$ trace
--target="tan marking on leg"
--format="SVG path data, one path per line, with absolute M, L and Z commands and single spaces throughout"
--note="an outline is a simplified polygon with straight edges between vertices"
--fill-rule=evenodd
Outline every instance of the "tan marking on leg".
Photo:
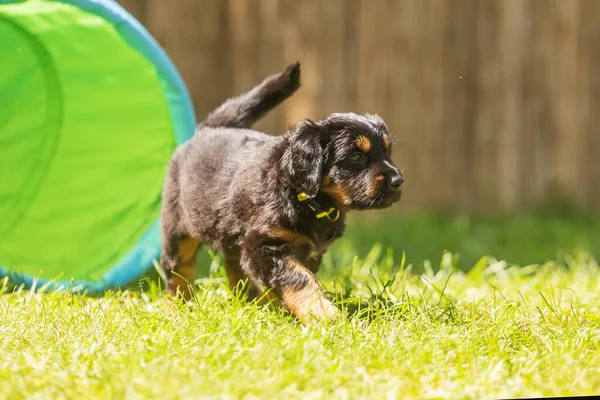
M 184 239 L 178 243 L 178 251 L 179 259 L 185 262 L 196 258 L 197 251 L 200 243 L 199 240 L 189 237 Z
M 176 268 L 172 271 L 168 281 L 168 294 L 172 296 L 181 296 L 185 301 L 190 300 L 194 292 L 193 285 L 195 277 L 196 265 L 196 257 L 200 242 L 196 239 L 189 237 L 180 241 L 177 246 L 178 251 L 177 264 Z
M 224 265 L 228 279 L 230 289 L 235 292 L 235 291 L 238 286 L 239 282 L 245 279 L 239 263 L 239 258 L 238 256 L 225 253 L 224 256 Z
M 240 282 L 246 281 L 245 291 L 248 295 L 248 300 L 251 301 L 256 299 L 259 305 L 265 305 L 277 298 L 272 292 L 265 293 L 248 278 L 244 274 L 240 265 L 240 259 L 238 255 L 225 253 L 224 256 L 224 264 L 229 282 L 229 286 L 233 294 L 236 295 L 242 284 Z
M 315 243 L 307 236 L 295 231 L 285 228 L 277 226 L 271 226 L 269 229 L 268 236 L 272 238 L 279 239 L 289 243 L 293 246 L 300 246 L 305 245 L 311 247 L 316 247 Z
M 282 240 L 288 243 L 292 251 L 298 251 L 296 252 L 306 251 L 307 258 L 318 259 L 319 253 L 315 242 L 305 235 L 295 231 L 277 226 L 271 226 L 268 235 L 269 237 Z
M 309 284 L 303 288 L 299 289 L 291 288 L 282 288 L 282 300 L 291 313 L 297 317 L 301 322 L 306 323 L 313 318 L 323 322 L 328 322 L 338 319 L 341 315 L 340 311 L 326 298 L 314 274 L 301 265 L 299 261 L 292 257 L 288 257 L 286 260 L 287 265 L 298 273 L 308 277 Z
M 363 135 L 359 135 L 355 140 L 355 144 L 364 152 L 367 153 L 370 151 L 371 147 L 371 142 L 367 137 Z

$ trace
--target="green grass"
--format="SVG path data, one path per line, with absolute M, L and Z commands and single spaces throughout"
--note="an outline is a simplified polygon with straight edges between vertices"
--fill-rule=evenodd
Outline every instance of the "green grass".
M 198 297 L 187 305 L 169 303 L 153 278 L 141 289 L 110 293 L 98 298 L 42 290 L 10 289 L 6 281 L 0 284 L 0 398 L 124 398 L 196 398 L 200 397 L 249 398 L 486 398 L 600 394 L 600 268 L 594 258 L 593 224 L 586 220 L 563 220 L 560 233 L 543 231 L 549 221 L 539 217 L 527 222 L 469 221 L 471 228 L 451 228 L 434 218 L 374 226 L 360 225 L 325 257 L 321 277 L 328 292 L 349 317 L 331 326 L 301 325 L 275 304 L 263 308 L 233 297 L 226 288 L 219 257 L 215 255 L 208 277 L 198 279 Z M 389 247 L 372 243 L 407 234 L 399 229 L 413 226 L 411 232 L 429 232 L 422 247 L 409 245 L 405 262 L 399 245 Z M 521 243 L 524 253 L 515 252 L 513 262 L 530 258 L 549 259 L 553 251 L 555 261 L 519 267 L 488 257 L 466 262 L 497 248 L 509 255 Z M 455 240 L 466 255 L 457 256 L 438 250 Z M 466 244 L 451 236 L 463 229 Z M 437 261 L 407 263 L 426 256 Z M 469 234 L 473 228 L 488 235 L 474 237 Z M 539 238 L 528 238 L 528 232 L 538 232 Z
M 585 251 L 600 259 L 600 214 L 578 214 L 570 212 L 554 213 L 545 212 L 529 213 L 518 215 L 504 215 L 470 217 L 465 215 L 448 216 L 432 214 L 405 216 L 379 211 L 352 214 L 346 234 L 331 248 L 335 265 L 346 266 L 356 254 L 364 258 L 374 243 L 380 243 L 386 248 L 390 248 L 398 257 L 405 251 L 408 264 L 412 264 L 414 272 L 424 272 L 424 262 L 428 261 L 435 266 L 439 266 L 443 252 L 447 250 L 459 255 L 457 267 L 465 271 L 472 267 L 482 256 L 487 255 L 519 265 L 540 264 L 556 260 L 561 260 L 575 252 Z M 200 265 L 203 275 L 208 275 L 211 261 L 208 249 L 204 248 L 200 258 Z
M 497 258 L 519 265 L 538 264 L 563 258 L 575 252 L 583 250 L 596 256 L 600 256 L 600 214 L 579 214 L 572 212 L 553 213 L 549 212 L 526 213 L 514 215 L 471 216 L 461 215 L 452 215 L 448 216 L 431 214 L 404 217 L 391 213 L 373 212 L 367 220 L 350 220 L 348 232 L 339 246 L 351 245 L 358 254 L 367 254 L 374 240 L 394 250 L 396 255 L 406 251 L 408 263 L 413 263 L 418 271 L 423 271 L 422 267 L 425 260 L 429 260 L 435 265 L 439 265 L 442 253 L 447 250 L 460 254 L 458 267 L 467 271 L 484 255 L 492 255 Z

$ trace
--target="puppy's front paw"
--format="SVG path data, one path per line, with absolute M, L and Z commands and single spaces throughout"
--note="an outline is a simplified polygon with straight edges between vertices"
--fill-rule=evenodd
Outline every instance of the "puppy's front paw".
M 339 321 L 342 317 L 342 313 L 324 296 L 320 290 L 314 290 L 305 289 L 293 292 L 287 292 L 284 297 L 285 304 L 290 312 L 296 316 L 299 320 L 305 324 L 314 321 L 329 323 Z

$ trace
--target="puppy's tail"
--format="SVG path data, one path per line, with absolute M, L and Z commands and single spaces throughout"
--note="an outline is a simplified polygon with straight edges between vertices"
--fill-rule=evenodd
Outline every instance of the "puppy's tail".
M 238 96 L 229 99 L 210 114 L 206 120 L 199 126 L 221 127 L 248 128 L 265 114 L 289 97 L 300 87 L 300 63 L 295 63 L 290 65 L 282 72 L 268 77 L 261 83 L 249 91 Z

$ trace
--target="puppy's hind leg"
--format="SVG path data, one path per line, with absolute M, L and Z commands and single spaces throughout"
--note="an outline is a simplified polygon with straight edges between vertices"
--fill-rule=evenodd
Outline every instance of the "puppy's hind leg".
M 241 271 L 239 250 L 228 250 L 224 252 L 224 265 L 229 283 L 229 286 L 233 293 L 237 291 L 240 286 L 240 282 L 244 280 L 244 275 Z
M 191 299 L 193 292 L 192 286 L 195 276 L 197 252 L 201 244 L 199 240 L 188 235 L 184 226 L 180 202 L 179 167 L 176 153 L 170 162 L 162 194 L 161 217 L 162 248 L 160 262 L 166 276 L 166 292 L 172 296 L 180 296 L 187 300 Z
M 161 256 L 161 265 L 166 275 L 166 290 L 168 295 L 181 297 L 186 301 L 192 298 L 194 291 L 193 285 L 195 277 L 198 251 L 201 245 L 198 240 L 188 236 L 177 238 L 165 238 Z
M 273 297 L 268 293 L 264 296 L 262 290 L 249 278 L 243 273 L 240 263 L 240 249 L 232 249 L 224 252 L 224 263 L 229 283 L 230 288 L 233 294 L 237 294 L 242 288 L 242 282 L 247 279 L 246 285 L 243 289 L 247 293 L 249 302 L 258 298 L 260 304 L 266 304 Z

